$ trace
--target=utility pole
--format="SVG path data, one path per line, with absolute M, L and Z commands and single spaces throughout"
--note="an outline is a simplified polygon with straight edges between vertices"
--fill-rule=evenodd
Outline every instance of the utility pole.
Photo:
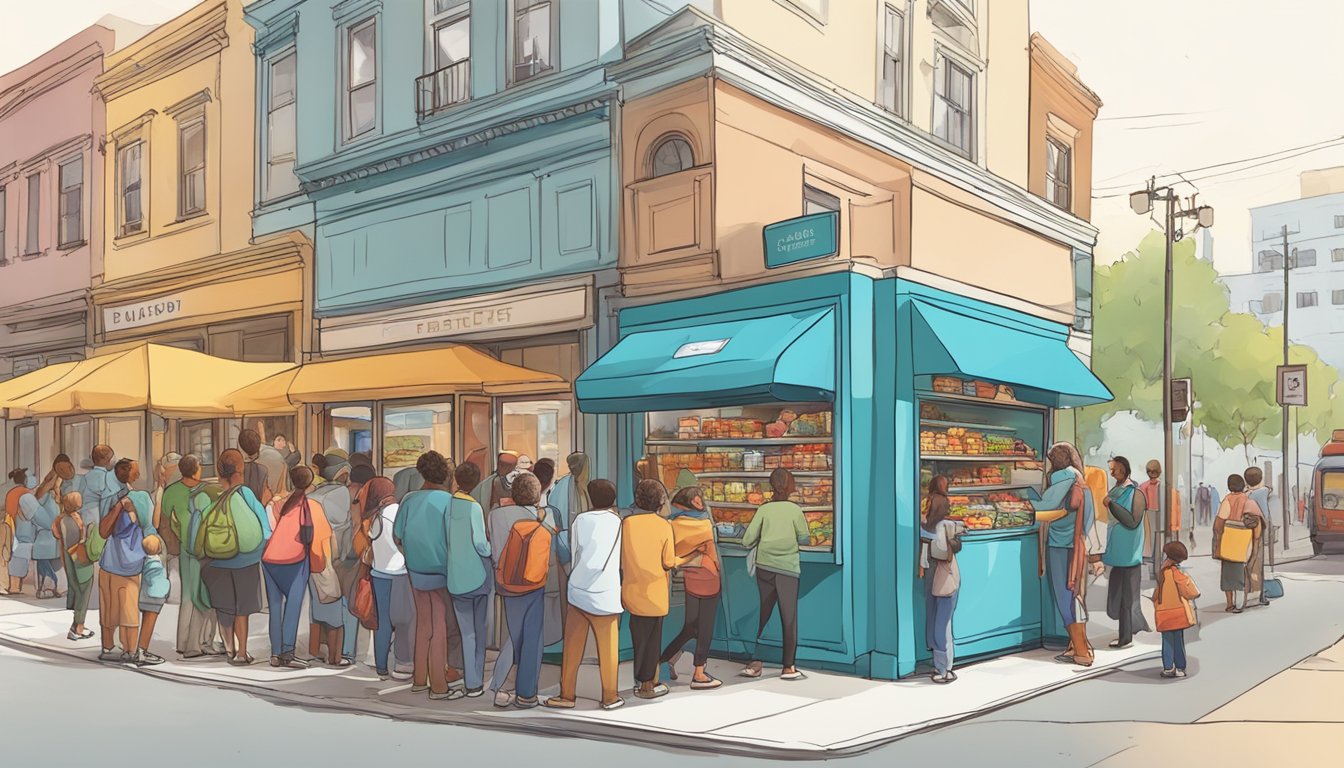
M 1288 528 L 1290 523 L 1289 500 L 1289 471 L 1288 467 L 1289 453 L 1289 406 L 1282 404 L 1282 425 L 1281 429 L 1283 454 L 1281 463 L 1282 473 L 1280 492 L 1283 522 L 1282 534 L 1283 538 L 1282 544 L 1283 550 L 1287 551 L 1289 544 Z M 1282 225 L 1281 230 L 1282 241 L 1284 294 L 1283 307 L 1283 365 L 1289 365 L 1289 351 L 1290 347 L 1289 326 L 1290 276 L 1291 259 L 1288 237 L 1290 233 L 1286 225 Z M 1273 548 L 1271 536 L 1271 556 Z
M 1196 220 L 1195 230 L 1212 227 L 1214 220 L 1214 210 L 1208 206 L 1198 206 L 1192 196 L 1188 208 L 1177 207 L 1181 200 L 1172 186 L 1158 187 L 1153 177 L 1146 189 L 1130 194 L 1131 211 L 1140 215 L 1150 215 L 1155 200 L 1161 200 L 1167 204 L 1163 225 L 1165 241 L 1163 367 L 1162 372 L 1164 455 L 1162 472 L 1159 484 L 1159 506 L 1162 516 L 1163 545 L 1171 541 L 1171 525 L 1174 513 L 1171 507 L 1174 466 L 1174 452 L 1172 414 L 1172 372 L 1173 362 L 1172 345 L 1174 293 L 1174 278 L 1173 252 L 1175 241 L 1183 237 L 1185 233 L 1176 229 L 1177 222 L 1183 218 Z M 1156 568 L 1157 560 L 1156 553 L 1153 561 Z

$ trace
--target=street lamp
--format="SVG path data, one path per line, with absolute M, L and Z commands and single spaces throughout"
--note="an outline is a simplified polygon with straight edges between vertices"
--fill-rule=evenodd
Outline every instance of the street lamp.
M 1159 489 L 1159 503 L 1162 514 L 1163 544 L 1171 541 L 1171 487 L 1174 458 L 1172 419 L 1172 362 L 1173 260 L 1174 241 L 1184 237 L 1184 232 L 1175 228 L 1180 219 L 1195 219 L 1194 231 L 1214 225 L 1214 209 L 1209 206 L 1196 206 L 1194 196 L 1189 199 L 1188 207 L 1180 209 L 1181 201 L 1172 186 L 1158 187 L 1153 177 L 1146 188 L 1129 195 L 1130 208 L 1138 215 L 1147 215 L 1152 211 L 1154 201 L 1162 201 L 1167 205 L 1163 226 L 1165 243 L 1163 367 L 1162 372 L 1164 453 L 1163 468 Z M 1158 559 L 1154 555 L 1154 568 Z

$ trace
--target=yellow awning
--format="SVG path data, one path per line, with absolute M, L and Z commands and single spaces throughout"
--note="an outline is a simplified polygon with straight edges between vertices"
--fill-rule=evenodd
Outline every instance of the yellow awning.
M 241 389 L 227 399 L 237 412 L 263 412 L 302 404 L 429 397 L 465 391 L 498 394 L 555 392 L 567 389 L 569 385 L 562 377 L 501 362 L 469 346 L 453 346 L 437 349 L 390 353 L 311 363 L 278 374 Z
M 77 367 L 78 362 L 68 362 L 47 366 L 2 382 L 0 382 L 0 410 L 3 410 L 7 401 L 25 396 L 60 380 Z
M 0 391 L 0 407 L 9 409 L 11 415 L 55 416 L 82 413 L 103 413 L 125 411 L 152 411 L 159 414 L 236 415 L 227 402 L 229 394 L 245 386 L 294 367 L 288 363 L 253 363 L 228 360 L 178 348 L 146 343 L 122 351 L 100 355 L 78 362 L 49 367 L 6 383 Z M 18 383 L 43 374 L 48 378 L 41 386 L 31 387 Z

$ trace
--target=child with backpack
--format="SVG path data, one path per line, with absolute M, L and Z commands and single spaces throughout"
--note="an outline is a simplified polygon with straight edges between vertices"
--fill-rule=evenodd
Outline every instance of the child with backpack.
M 1200 595 L 1192 579 L 1179 565 L 1188 558 L 1188 551 L 1184 544 L 1173 540 L 1164 547 L 1165 561 L 1162 565 L 1157 586 L 1153 595 L 1156 625 L 1162 636 L 1163 678 L 1185 678 L 1187 664 L 1184 631 L 1197 624 L 1197 615 L 1193 601 Z
M 506 659 L 505 653 L 511 645 L 513 667 L 517 669 L 514 705 L 522 709 L 538 706 L 537 692 L 544 645 L 543 639 L 544 601 L 555 529 L 553 522 L 546 520 L 545 509 L 538 508 L 541 492 L 541 482 L 529 472 L 522 472 L 514 479 L 511 490 L 512 505 L 498 507 L 490 512 L 489 528 L 493 554 L 495 586 L 502 597 L 509 641 L 501 652 L 501 660 Z M 507 675 L 507 661 L 498 662 L 492 682 L 502 684 Z

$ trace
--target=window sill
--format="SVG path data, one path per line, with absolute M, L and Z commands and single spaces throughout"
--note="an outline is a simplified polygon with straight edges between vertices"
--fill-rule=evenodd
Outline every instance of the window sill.
M 343 150 L 349 149 L 370 141 L 382 135 L 380 129 L 374 128 L 357 135 L 342 139 L 340 149 Z
M 940 147 L 958 157 L 974 164 L 977 164 L 974 154 L 968 150 L 963 149 L 930 132 L 928 135 L 930 139 Z
M 505 90 L 510 89 L 523 87 L 555 75 L 560 71 L 557 67 L 552 66 L 547 69 L 535 74 L 530 75 L 523 79 L 513 79 L 508 82 Z
M 32 260 L 44 257 L 49 253 L 49 249 L 45 249 L 34 252 L 21 254 L 19 258 L 24 261 Z
M 185 224 L 196 221 L 208 215 L 208 211 L 203 210 L 180 215 L 167 226 L 171 227 L 178 227 Z
M 58 244 L 57 249 L 60 252 L 65 253 L 77 250 L 88 245 L 88 241 L 86 240 L 74 241 L 76 242 Z
M 113 238 L 113 247 L 118 248 L 133 244 L 148 239 L 149 233 L 145 228 L 137 231 L 126 233 Z

